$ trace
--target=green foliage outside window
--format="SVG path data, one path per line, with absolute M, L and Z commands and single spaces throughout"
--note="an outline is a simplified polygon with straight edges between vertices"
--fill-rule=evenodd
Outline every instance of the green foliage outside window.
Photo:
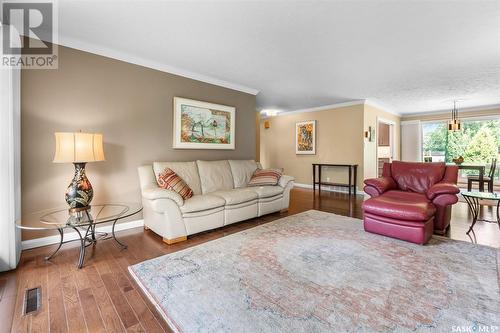
M 464 155 L 464 161 L 481 162 L 489 162 L 498 155 L 498 143 L 488 127 L 483 126 L 471 139 L 465 148 Z
M 437 156 L 443 157 L 446 162 L 452 162 L 453 159 L 459 156 L 463 156 L 465 163 L 487 163 L 491 162 L 492 158 L 498 157 L 500 149 L 500 120 L 488 120 L 484 121 L 468 121 L 462 122 L 463 131 L 455 132 L 448 132 L 446 123 L 431 123 L 423 124 L 423 147 L 424 157 L 429 156 L 433 156 L 434 161 Z

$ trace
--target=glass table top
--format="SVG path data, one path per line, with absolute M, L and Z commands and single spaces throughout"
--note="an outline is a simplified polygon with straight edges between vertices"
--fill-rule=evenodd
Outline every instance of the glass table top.
M 99 224 L 113 222 L 116 220 L 121 220 L 138 213 L 142 210 L 142 205 L 135 203 L 111 203 L 109 204 L 103 204 L 91 205 L 90 210 L 70 214 L 67 207 L 56 208 L 37 212 L 24 217 L 16 222 L 16 226 L 21 229 L 30 230 L 45 230 L 76 227 L 84 227 L 93 224 Z
M 479 192 L 478 192 L 462 192 L 461 194 L 464 196 L 476 198 L 480 199 L 491 200 L 500 200 L 500 193 Z

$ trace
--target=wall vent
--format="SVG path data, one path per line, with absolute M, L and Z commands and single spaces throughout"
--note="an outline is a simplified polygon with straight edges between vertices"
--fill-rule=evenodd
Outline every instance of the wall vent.
M 41 305 L 41 287 L 37 287 L 35 288 L 28 289 L 25 291 L 24 302 L 24 306 L 23 315 L 27 315 L 36 312 L 40 309 Z

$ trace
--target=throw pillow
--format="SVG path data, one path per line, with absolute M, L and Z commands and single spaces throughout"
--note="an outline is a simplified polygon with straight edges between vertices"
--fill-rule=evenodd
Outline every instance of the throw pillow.
M 282 175 L 282 169 L 257 169 L 252 176 L 247 186 L 265 186 L 269 185 L 274 186 L 278 184 L 279 180 Z
M 169 168 L 165 168 L 157 177 L 157 182 L 160 188 L 171 190 L 176 192 L 185 200 L 190 198 L 194 195 L 192 190 L 181 177 L 178 176 L 174 171 Z

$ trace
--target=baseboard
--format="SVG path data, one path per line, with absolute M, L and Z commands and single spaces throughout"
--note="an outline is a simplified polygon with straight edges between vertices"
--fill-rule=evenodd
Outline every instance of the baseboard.
M 321 188 L 322 191 L 332 192 L 343 193 L 348 193 L 348 189 L 343 187 L 339 187 L 324 185 L 322 185 Z M 314 187 L 311 184 L 295 183 L 294 184 L 295 187 L 311 189 Z M 364 192 L 359 190 L 358 186 L 357 188 L 357 195 L 364 195 Z
M 58 244 L 60 241 L 60 235 L 55 235 L 27 240 L 22 241 L 22 250 L 25 250 L 45 246 L 54 244 Z M 117 223 L 115 227 L 115 231 L 120 231 L 138 227 L 144 227 L 144 220 L 142 219 L 140 220 L 131 221 L 129 222 Z M 64 241 L 77 240 L 79 237 L 75 231 L 70 232 L 67 228 L 64 234 Z M 110 225 L 100 227 L 96 227 L 96 231 L 103 232 L 111 232 L 112 226 Z

